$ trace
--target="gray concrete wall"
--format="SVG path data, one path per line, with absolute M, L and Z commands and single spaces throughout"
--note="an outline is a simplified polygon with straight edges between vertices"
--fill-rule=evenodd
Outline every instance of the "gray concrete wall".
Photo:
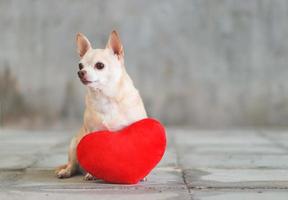
M 76 75 L 78 58 L 75 49 L 75 34 L 80 31 L 87 35 L 95 47 L 104 47 L 109 33 L 113 29 L 118 29 L 124 44 L 128 71 L 142 94 L 147 108 L 151 116 L 161 119 L 165 123 L 175 125 L 190 125 L 200 127 L 254 126 L 287 126 L 288 116 L 288 0 L 162 0 L 158 1 L 108 0 L 85 0 L 81 1 L 73 0 L 0 0 L 0 78 L 1 124 L 20 123 L 24 119 L 25 123 L 38 122 L 42 119 L 53 122 L 59 118 L 80 119 L 82 115 L 84 88 L 79 82 Z

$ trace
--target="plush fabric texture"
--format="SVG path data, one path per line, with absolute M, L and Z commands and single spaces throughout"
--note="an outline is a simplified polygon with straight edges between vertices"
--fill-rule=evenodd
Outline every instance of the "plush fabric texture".
M 161 123 L 154 119 L 148 118 L 136 122 L 125 128 L 119 131 L 114 132 L 106 131 L 99 131 L 90 133 L 82 138 L 77 148 L 77 157 L 81 167 L 95 177 L 110 183 L 135 184 L 148 175 L 151 170 L 156 166 L 161 159 L 165 151 L 166 145 L 166 139 L 165 130 Z

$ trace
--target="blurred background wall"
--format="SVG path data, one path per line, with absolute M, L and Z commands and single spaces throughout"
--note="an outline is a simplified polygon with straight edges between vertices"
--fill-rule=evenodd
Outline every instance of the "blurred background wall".
M 125 0 L 82 0 L 0 0 L 0 126 L 35 127 L 51 127 L 56 124 L 81 123 L 84 104 L 85 87 L 81 85 L 76 75 L 78 58 L 75 48 L 75 34 L 82 31 L 90 40 L 95 48 L 103 48 L 112 29 L 118 30 L 124 44 L 127 69 L 143 97 L 148 113 L 169 125 L 180 125 L 207 128 L 218 128 L 248 126 L 287 126 L 288 119 L 288 0 L 147 0 L 143 1 Z

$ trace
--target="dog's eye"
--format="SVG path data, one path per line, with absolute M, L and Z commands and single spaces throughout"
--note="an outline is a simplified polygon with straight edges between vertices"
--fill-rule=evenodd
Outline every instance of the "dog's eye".
M 81 63 L 79 63 L 79 70 L 82 70 L 84 67 L 85 66 Z
M 97 62 L 95 65 L 95 69 L 96 67 L 99 71 L 100 70 L 104 68 L 104 64 L 100 62 Z

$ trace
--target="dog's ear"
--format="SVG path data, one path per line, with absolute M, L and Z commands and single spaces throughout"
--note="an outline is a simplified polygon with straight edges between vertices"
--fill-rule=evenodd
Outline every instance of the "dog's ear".
M 77 33 L 76 39 L 77 47 L 77 52 L 79 53 L 80 57 L 83 57 L 87 51 L 91 48 L 91 45 L 88 39 L 81 33 Z
M 120 59 L 124 57 L 124 51 L 123 46 L 121 42 L 120 38 L 118 34 L 115 30 L 113 30 L 110 35 L 109 39 L 107 43 L 106 48 L 110 48 L 118 57 Z

